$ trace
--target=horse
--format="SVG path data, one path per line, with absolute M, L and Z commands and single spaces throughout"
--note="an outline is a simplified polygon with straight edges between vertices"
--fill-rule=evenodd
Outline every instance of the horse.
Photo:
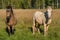
M 52 20 L 51 19 L 52 9 L 49 5 L 46 10 L 46 12 L 36 11 L 34 15 L 33 16 L 33 23 L 32 27 L 33 31 L 33 36 L 35 34 L 36 30 L 40 33 L 40 31 L 39 26 L 42 25 L 44 26 L 44 36 L 46 36 L 49 26 L 50 25 Z M 38 23 L 38 27 L 36 29 L 36 23 Z
M 7 27 L 9 36 L 10 34 L 14 34 L 14 29 L 16 28 L 14 28 L 17 23 L 17 21 L 13 12 L 12 6 L 10 5 L 6 7 L 6 22 L 5 20 Z

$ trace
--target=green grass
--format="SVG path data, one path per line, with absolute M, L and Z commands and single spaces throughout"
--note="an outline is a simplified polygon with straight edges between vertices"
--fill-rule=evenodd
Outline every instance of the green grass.
M 5 18 L 1 17 L 0 18 L 0 40 L 60 40 L 60 16 L 56 18 L 52 17 L 55 19 L 52 19 L 52 22 L 50 26 L 48 32 L 48 34 L 45 38 L 42 33 L 38 34 L 40 33 L 36 32 L 36 35 L 32 35 L 31 26 L 32 26 L 32 22 L 31 21 L 27 19 L 19 20 L 18 21 L 17 25 L 15 27 L 16 31 L 15 29 L 15 34 L 10 36 L 10 38 L 8 35 L 6 31 L 5 30 L 6 27 L 5 22 Z M 43 27 L 40 28 L 43 30 Z
M 0 40 L 59 40 L 60 38 L 60 31 L 59 22 L 57 21 L 58 19 L 56 19 L 56 20 L 52 22 L 51 26 L 49 27 L 48 34 L 45 38 L 42 33 L 40 34 L 36 33 L 36 35 L 32 35 L 31 28 L 30 30 L 31 26 L 29 23 L 28 25 L 29 21 L 27 24 L 22 21 L 21 22 L 19 21 L 15 27 L 16 30 L 14 35 L 12 35 L 9 37 L 5 30 L 6 26 L 4 22 L 4 19 L 0 19 Z M 59 20 L 60 20 L 60 19 L 59 19 Z

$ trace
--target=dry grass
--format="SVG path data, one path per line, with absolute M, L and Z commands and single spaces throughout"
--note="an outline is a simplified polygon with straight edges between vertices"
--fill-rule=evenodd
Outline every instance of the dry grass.
M 17 18 L 18 23 L 15 28 L 16 28 L 15 34 L 13 36 L 9 37 L 8 36 L 5 30 L 6 27 L 5 22 L 5 13 L 6 15 L 5 9 L 0 9 L 0 40 L 44 40 L 43 34 L 38 34 L 34 36 L 33 36 L 31 31 L 30 28 L 32 25 L 32 19 L 33 15 L 35 12 L 36 11 L 39 9 L 14 9 L 14 13 L 16 18 Z M 46 40 L 60 40 L 60 9 L 54 9 L 52 13 L 52 22 L 50 27 L 49 28 L 48 33 L 48 37 L 47 35 Z M 46 10 L 41 10 L 43 9 L 39 10 L 39 11 L 43 11 L 44 12 Z
M 14 9 L 13 12 L 14 10 L 15 17 L 19 20 L 28 20 L 26 21 L 30 20 L 29 21 L 31 20 L 32 22 L 32 17 L 36 10 L 37 11 L 39 9 Z M 59 18 L 60 14 L 60 9 L 54 9 L 52 12 L 52 18 L 54 19 Z M 5 9 L 1 9 L 0 12 L 0 17 L 5 18 L 6 10 Z M 39 11 L 43 11 L 44 12 L 46 10 L 41 10 L 43 9 L 39 10 Z

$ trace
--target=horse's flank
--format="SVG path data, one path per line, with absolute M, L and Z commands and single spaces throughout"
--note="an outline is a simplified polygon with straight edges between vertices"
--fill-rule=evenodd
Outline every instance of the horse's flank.
M 44 13 L 39 11 L 37 11 L 34 16 L 33 19 L 34 21 L 34 17 L 39 24 L 43 24 L 46 20 L 44 16 Z

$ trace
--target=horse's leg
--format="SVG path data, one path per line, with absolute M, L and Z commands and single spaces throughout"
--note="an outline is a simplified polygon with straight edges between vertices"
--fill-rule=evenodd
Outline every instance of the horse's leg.
M 49 19 L 47 25 L 47 32 L 48 30 L 50 22 L 51 24 L 51 19 Z
M 47 31 L 48 31 L 49 25 L 48 23 L 47 27 Z
M 14 26 L 12 26 L 12 34 L 14 34 Z
M 36 28 L 34 23 L 32 27 L 33 31 L 33 36 L 35 34 Z
M 36 22 L 34 18 L 32 27 L 33 31 L 33 36 L 35 34 L 36 28 Z
M 40 27 L 39 29 L 40 25 L 39 23 L 38 26 L 38 32 L 40 35 Z
M 44 24 L 44 36 L 46 36 L 47 32 L 47 28 L 45 22 Z
M 10 37 L 10 26 L 7 26 L 8 30 L 8 34 Z

